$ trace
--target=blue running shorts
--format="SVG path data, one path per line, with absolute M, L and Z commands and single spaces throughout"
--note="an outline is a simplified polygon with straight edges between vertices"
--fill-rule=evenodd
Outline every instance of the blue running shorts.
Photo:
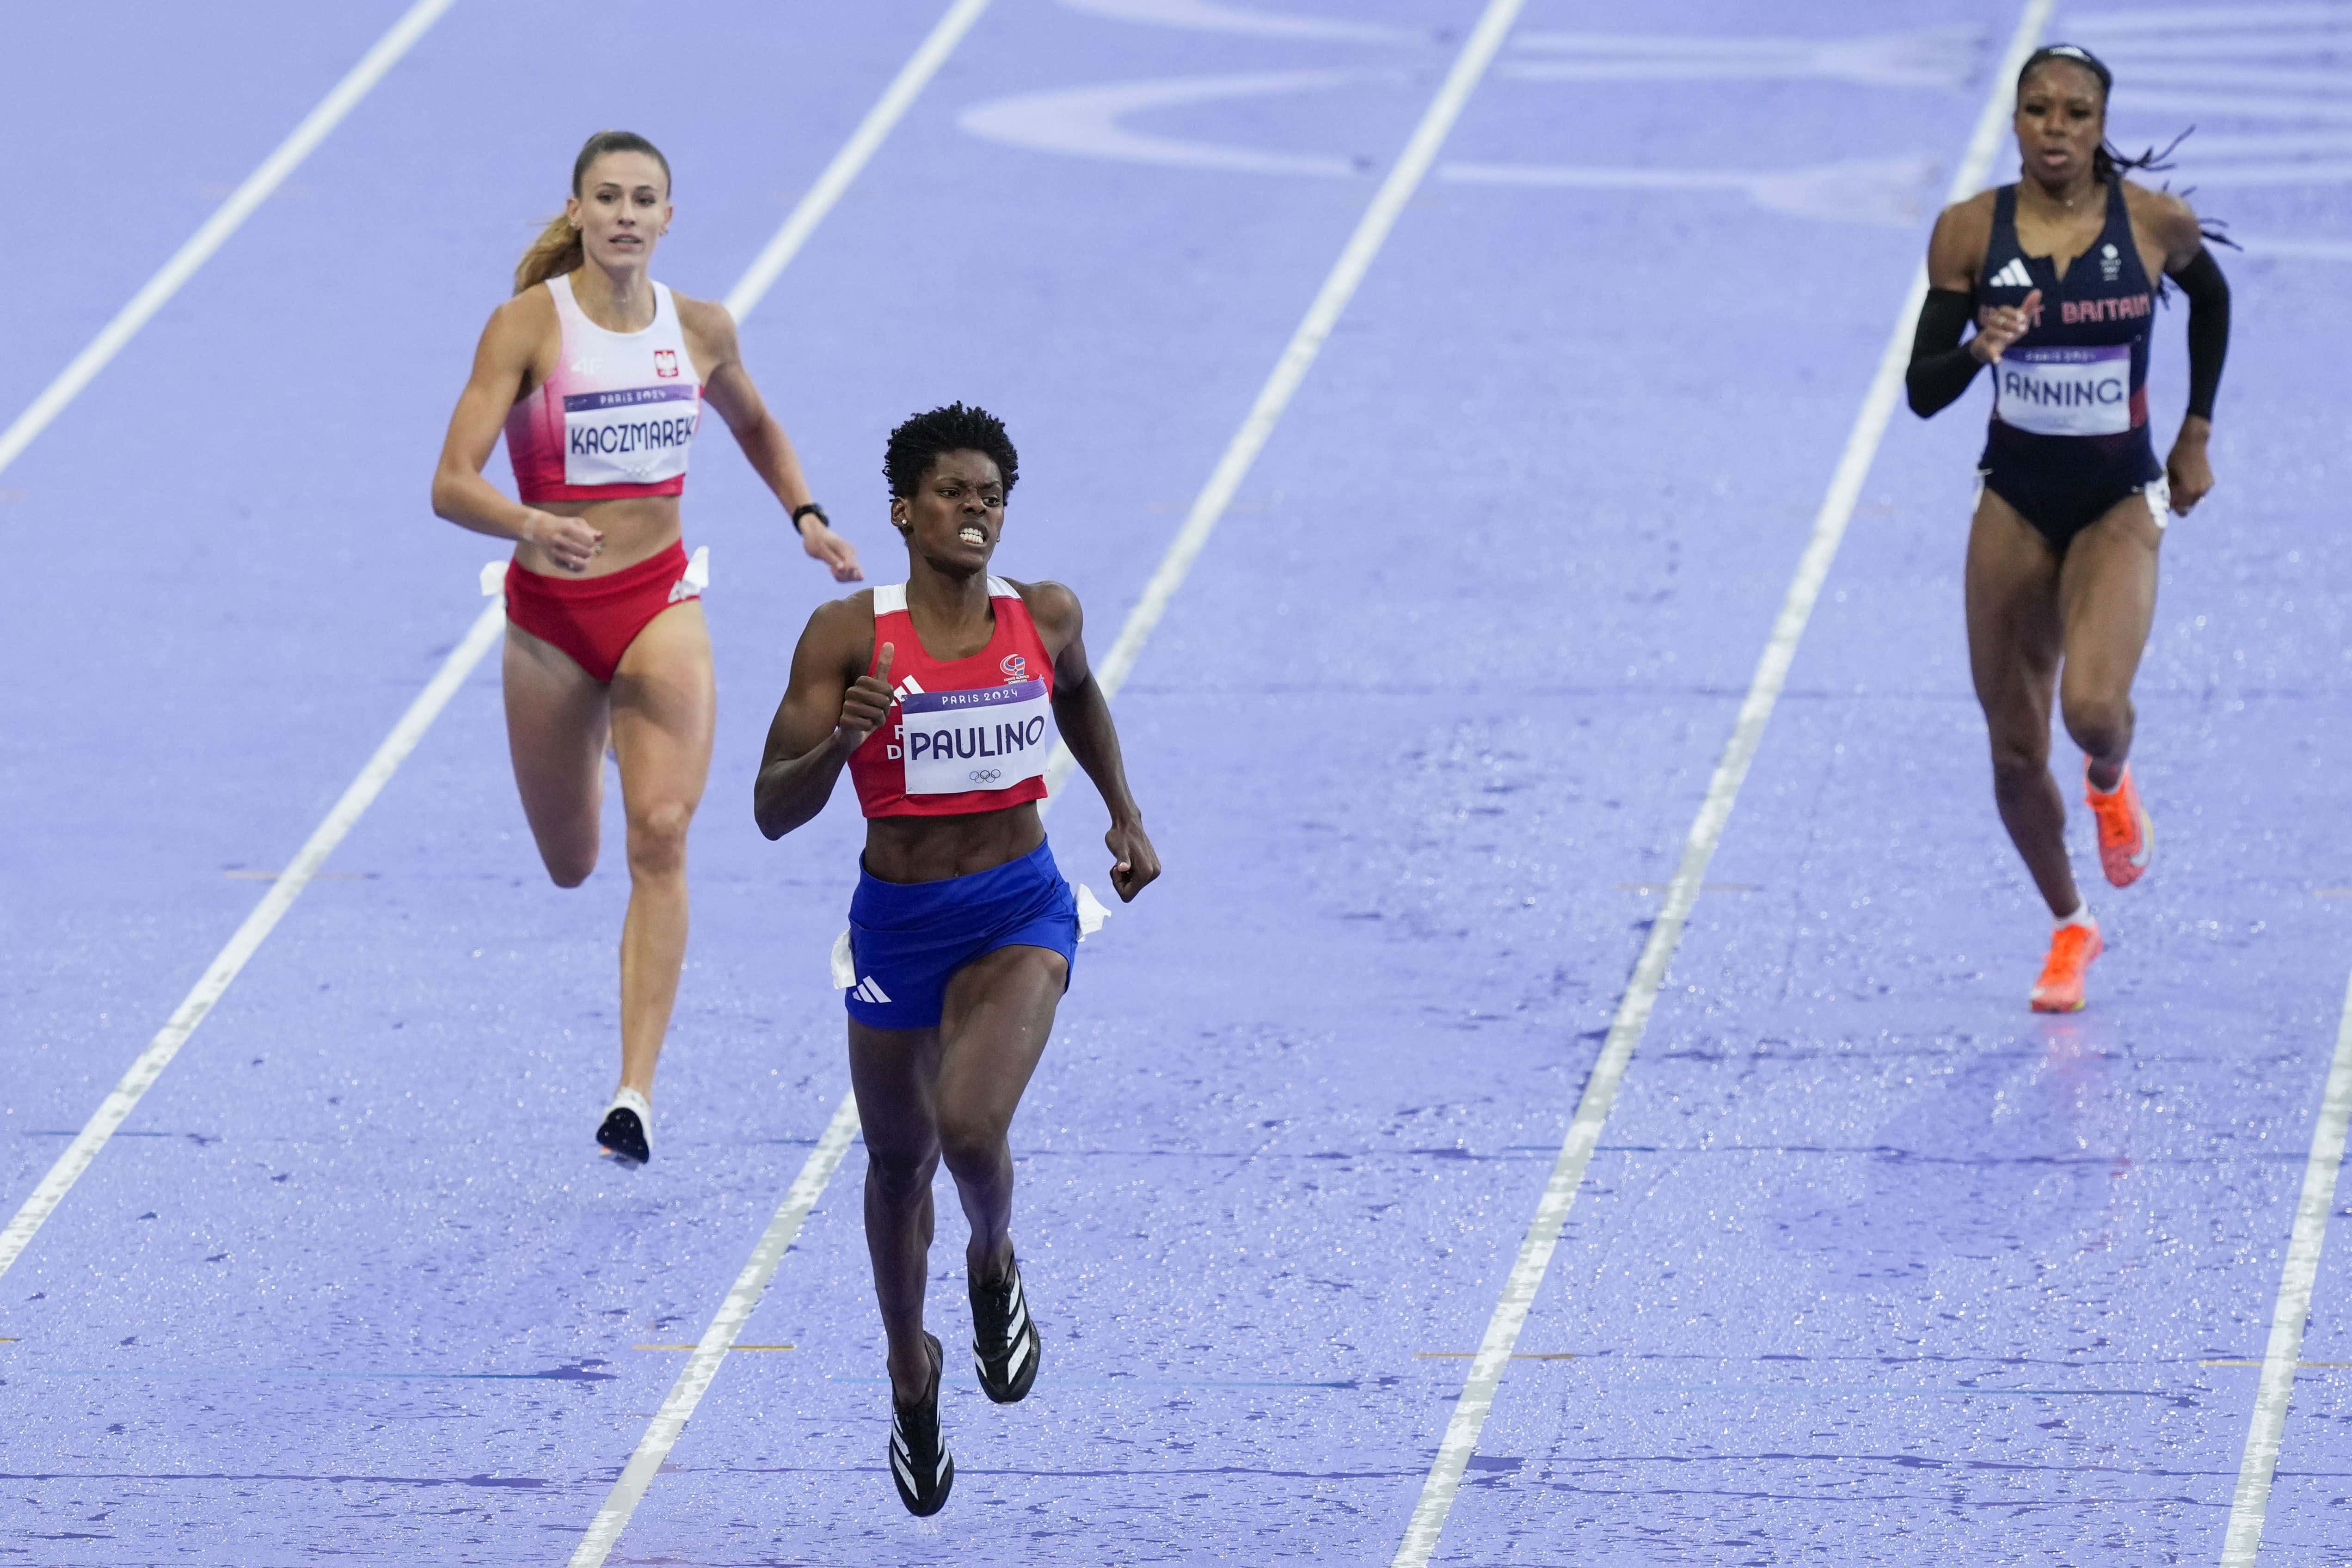
M 1028 855 L 977 873 L 917 883 L 885 883 L 862 871 L 849 910 L 849 941 L 856 980 L 845 993 L 848 1016 L 871 1027 L 892 1030 L 926 1030 L 940 1022 L 945 988 L 955 972 L 974 958 L 1007 946 L 1034 946 L 1059 953 L 1073 966 L 1079 931 L 1076 900 L 1045 843 Z

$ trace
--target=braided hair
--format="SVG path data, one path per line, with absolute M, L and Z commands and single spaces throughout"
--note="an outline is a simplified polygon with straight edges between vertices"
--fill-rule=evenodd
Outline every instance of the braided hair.
M 2137 155 L 2126 156 L 2104 138 L 2092 155 L 2095 176 L 2103 183 L 2111 183 L 2128 172 L 2161 172 L 2174 167 L 2172 154 L 2196 128 L 2192 123 L 2159 150 L 2151 144 Z M 2111 94 L 2114 78 L 2109 67 L 2088 50 L 2072 43 L 2047 44 L 2032 52 L 2021 68 L 2017 79 L 2017 90 L 2021 97 L 2028 78 L 2040 68 L 2053 61 L 2065 61 L 2087 70 L 2098 81 L 2103 111 Z M 2200 220 L 2200 231 L 2207 240 L 2239 248 L 2225 232 L 2225 220 Z

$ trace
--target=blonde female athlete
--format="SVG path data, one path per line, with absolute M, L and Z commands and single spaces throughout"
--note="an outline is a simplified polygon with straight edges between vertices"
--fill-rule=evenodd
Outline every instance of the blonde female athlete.
M 470 530 L 517 541 L 503 583 L 509 617 L 502 677 L 512 762 L 525 813 L 550 877 L 565 889 L 583 883 L 598 862 L 604 759 L 608 747 L 619 764 L 632 890 L 620 941 L 622 1072 L 597 1141 L 633 1164 L 649 1158 L 650 1089 L 674 1003 L 688 932 L 687 836 L 706 780 L 715 720 L 711 649 L 698 597 L 706 577 L 701 550 L 690 563 L 681 543 L 680 497 L 702 402 L 719 411 L 749 461 L 800 528 L 805 550 L 845 581 L 861 578 L 856 553 L 812 500 L 791 444 L 742 365 L 734 324 L 722 306 L 678 296 L 649 276 L 653 253 L 672 218 L 669 165 L 652 143 L 630 132 L 603 131 L 589 139 L 574 162 L 571 198 L 517 268 L 515 296 L 492 313 L 451 423 L 432 485 L 436 514 Z M 503 431 L 520 500 L 508 499 L 481 473 Z

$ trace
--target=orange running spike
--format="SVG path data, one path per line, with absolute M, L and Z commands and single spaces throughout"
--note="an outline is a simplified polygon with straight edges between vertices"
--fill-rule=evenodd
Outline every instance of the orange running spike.
M 2089 785 L 2087 762 L 2085 768 L 2086 800 L 2096 821 L 2099 853 L 2105 879 L 2116 887 L 2128 886 L 2145 873 L 2152 857 L 2153 828 L 2126 764 L 2115 791 L 2103 793 Z
M 2066 925 L 2056 928 L 2048 956 L 2031 995 L 2032 1009 L 2038 1012 L 2071 1012 L 2084 1008 L 2084 980 L 2089 964 L 2102 953 L 2104 943 L 2097 926 Z

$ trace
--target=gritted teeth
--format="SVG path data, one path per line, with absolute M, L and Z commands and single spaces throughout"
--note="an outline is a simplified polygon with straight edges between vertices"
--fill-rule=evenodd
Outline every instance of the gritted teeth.
M 960 530 L 959 538 L 964 542 L 974 544 L 985 544 L 987 538 L 985 532 L 981 528 L 967 526 Z

